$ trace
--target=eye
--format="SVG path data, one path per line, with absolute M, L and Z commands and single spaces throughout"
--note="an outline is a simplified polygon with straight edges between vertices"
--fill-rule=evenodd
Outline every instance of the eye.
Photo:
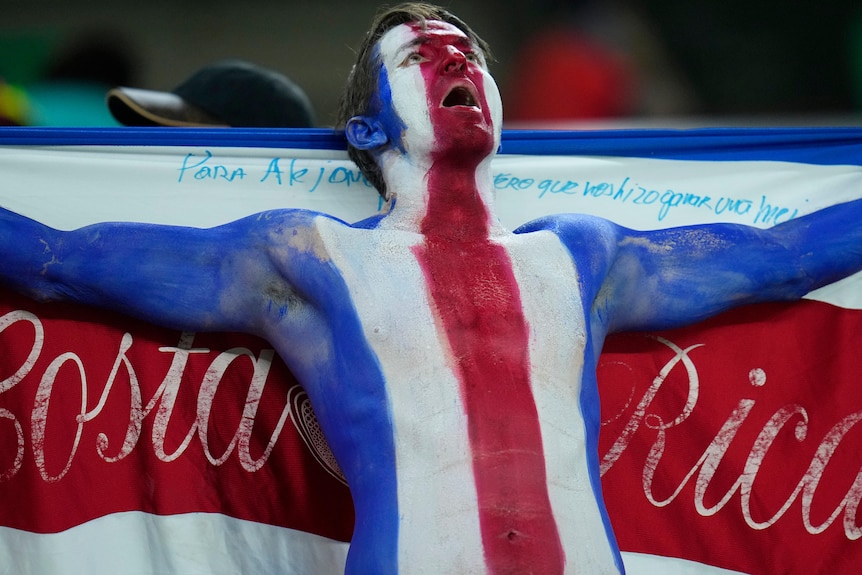
M 412 52 L 406 56 L 406 57 L 402 62 L 402 66 L 419 64 L 427 60 L 418 52 Z
M 481 55 L 476 52 L 466 52 L 465 55 L 466 60 L 470 62 L 475 64 L 482 65 L 483 61 Z

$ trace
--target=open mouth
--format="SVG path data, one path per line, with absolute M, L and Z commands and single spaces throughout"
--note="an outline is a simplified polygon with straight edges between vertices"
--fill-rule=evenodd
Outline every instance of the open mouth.
M 476 97 L 472 90 L 465 86 L 456 86 L 446 95 L 442 102 L 442 107 L 465 107 L 478 108 L 478 102 Z

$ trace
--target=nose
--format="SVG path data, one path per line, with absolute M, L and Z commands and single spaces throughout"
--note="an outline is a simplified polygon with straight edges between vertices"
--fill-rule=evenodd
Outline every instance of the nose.
M 453 46 L 447 46 L 445 52 L 442 62 L 442 71 L 447 74 L 462 73 L 466 66 L 466 57 L 462 51 Z

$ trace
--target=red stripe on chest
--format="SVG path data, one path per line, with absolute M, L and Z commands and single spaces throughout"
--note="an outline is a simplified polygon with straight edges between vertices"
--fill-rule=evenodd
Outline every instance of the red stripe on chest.
M 564 561 L 561 546 L 548 495 L 543 447 L 537 410 L 530 386 L 528 347 L 529 329 L 522 310 L 520 291 L 515 279 L 510 258 L 502 246 L 492 243 L 487 236 L 487 218 L 483 204 L 459 203 L 440 199 L 441 194 L 433 195 L 424 223 L 425 243 L 413 249 L 426 279 L 428 292 L 449 346 L 465 409 L 476 485 L 485 558 L 490 573 L 562 573 Z M 463 179 L 456 180 L 447 169 L 438 175 L 433 168 L 429 176 L 429 187 L 436 189 L 448 186 L 451 191 L 463 192 Z M 452 221 L 462 224 L 467 232 L 456 239 L 450 235 Z

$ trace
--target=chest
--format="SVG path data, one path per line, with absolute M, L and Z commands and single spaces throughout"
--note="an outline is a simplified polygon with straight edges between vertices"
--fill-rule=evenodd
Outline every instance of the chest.
M 520 235 L 510 234 L 483 244 L 457 244 L 433 245 L 417 235 L 383 231 L 353 230 L 363 238 L 331 238 L 333 259 L 346 284 L 369 341 L 375 346 L 391 347 L 394 353 L 410 352 L 413 358 L 423 358 L 423 351 L 437 345 L 447 322 L 488 340 L 512 337 L 507 327 L 523 321 L 532 348 L 537 352 L 562 340 L 574 343 L 583 339 L 584 321 L 577 271 L 567 250 L 551 232 L 542 232 Z

